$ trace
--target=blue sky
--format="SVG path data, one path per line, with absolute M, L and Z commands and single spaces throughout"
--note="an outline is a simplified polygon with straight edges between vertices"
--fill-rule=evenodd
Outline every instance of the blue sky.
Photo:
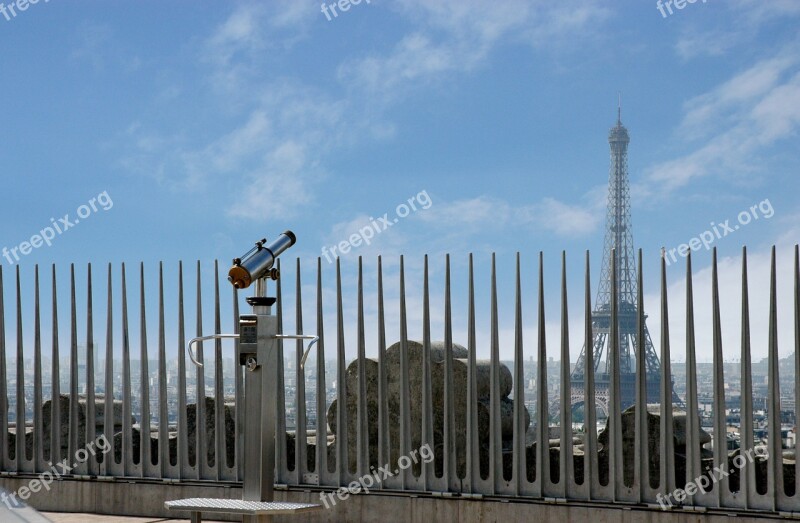
M 645 251 L 647 312 L 656 320 L 659 248 L 674 248 L 767 199 L 771 212 L 713 243 L 719 250 L 726 323 L 726 358 L 738 354 L 739 251 L 748 244 L 753 278 L 754 336 L 765 336 L 768 249 L 778 244 L 782 355 L 791 353 L 791 250 L 798 237 L 798 127 L 800 123 L 800 3 L 793 0 L 740 0 L 697 2 L 664 18 L 653 1 L 509 1 L 498 2 L 415 0 L 362 2 L 328 21 L 318 2 L 88 1 L 43 0 L 7 20 L 0 15 L 3 145 L 0 149 L 4 204 L 0 210 L 1 244 L 11 250 L 63 216 L 105 192 L 114 206 L 85 213 L 87 218 L 19 260 L 24 274 L 35 264 L 60 266 L 144 261 L 151 277 L 159 259 L 173 269 L 178 260 L 227 263 L 255 240 L 291 228 L 300 239 L 286 260 L 304 259 L 304 284 L 311 285 L 315 258 L 381 216 L 424 191 L 431 202 L 341 258 L 351 320 L 356 262 L 363 255 L 369 292 L 374 292 L 375 256 L 382 254 L 394 289 L 399 254 L 407 254 L 413 337 L 420 327 L 419 289 L 422 254 L 430 254 L 435 333 L 441 333 L 441 285 L 445 253 L 452 253 L 456 318 L 464 317 L 466 254 L 474 252 L 485 304 L 489 253 L 497 252 L 502 317 L 512 318 L 514 253 L 521 252 L 524 270 L 527 353 L 534 353 L 536 253 L 545 251 L 549 347 L 556 349 L 560 251 L 567 250 L 574 339 L 579 335 L 583 251 L 593 251 L 594 297 L 602 249 L 608 167 L 607 130 L 615 123 L 618 91 L 622 93 L 622 118 L 631 135 L 630 160 L 635 245 Z M 701 360 L 708 359 L 709 250 L 694 253 Z M 682 263 L 669 267 L 674 337 L 682 340 Z M 503 355 L 510 355 L 511 319 L 503 319 Z M 323 260 L 327 291 L 333 289 L 334 266 Z M 13 265 L 1 258 L 7 281 Z M 487 325 L 479 329 L 485 353 Z M 753 354 L 767 354 L 760 339 Z M 660 326 L 650 321 L 655 340 Z M 581 346 L 573 341 L 573 359 Z

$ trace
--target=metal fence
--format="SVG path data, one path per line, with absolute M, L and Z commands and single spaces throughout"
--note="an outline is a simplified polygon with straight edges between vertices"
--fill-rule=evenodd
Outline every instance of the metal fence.
M 435 387 L 432 374 L 428 259 L 424 260 L 422 295 L 422 351 L 420 405 L 412 406 L 406 291 L 404 259 L 399 264 L 399 404 L 389 405 L 384 274 L 381 257 L 377 263 L 377 383 L 368 384 L 362 261 L 358 262 L 356 317 L 357 348 L 355 410 L 348 409 L 344 303 L 340 265 L 336 264 L 336 333 L 325 334 L 322 261 L 316 262 L 316 325 L 312 329 L 320 338 L 316 352 L 316 376 L 307 377 L 300 363 L 302 343 L 294 345 L 294 437 L 276 441 L 276 479 L 287 486 L 339 487 L 376 473 L 376 467 L 410 454 L 419 442 L 435 449 L 436 459 L 383 476 L 373 489 L 567 501 L 574 500 L 657 505 L 664 495 L 705 475 L 710 485 L 671 504 L 677 505 L 777 512 L 800 512 L 800 499 L 794 488 L 798 463 L 782 461 L 775 258 L 773 247 L 769 294 L 768 459 L 747 462 L 735 475 L 718 478 L 716 471 L 733 471 L 725 440 L 725 399 L 719 289 L 715 250 L 712 267 L 714 456 L 703 456 L 698 408 L 691 256 L 686 259 L 686 452 L 675 449 L 666 267 L 661 263 L 660 359 L 662 391 L 655 442 L 645 404 L 644 359 L 638 357 L 634 441 L 627 441 L 620 406 L 619 365 L 613 363 L 606 444 L 597 438 L 592 352 L 588 350 L 585 365 L 586 431 L 573 430 L 572 409 L 559 408 L 556 423 L 551 423 L 551 401 L 570 404 L 570 381 L 566 261 L 561 262 L 561 337 L 558 351 L 561 362 L 559 398 L 549 398 L 545 326 L 544 269 L 539 255 L 537 337 L 533 351 L 523 340 L 521 265 L 517 254 L 514 281 L 514 363 L 510 438 L 503 435 L 497 281 L 494 255 L 490 275 L 490 345 L 488 418 L 482 421 L 478 398 L 479 376 L 476 355 L 476 306 L 473 258 L 469 256 L 466 330 L 459 332 L 468 342 L 466 389 L 454 390 L 454 369 L 450 258 L 445 259 L 443 312 L 444 340 L 441 389 Z M 55 266 L 51 271 L 50 307 L 41 305 L 39 267 L 33 277 L 33 364 L 27 341 L 20 268 L 16 268 L 15 289 L 6 292 L 0 268 L 0 397 L 11 399 L 0 406 L 0 458 L 3 474 L 39 473 L 72 456 L 103 432 L 114 445 L 114 453 L 93 455 L 62 475 L 91 481 L 140 478 L 237 483 L 242 480 L 243 369 L 236 364 L 233 378 L 235 401 L 226 410 L 225 379 L 221 340 L 214 344 L 213 384 L 206 384 L 203 370 L 186 364 L 186 305 L 183 266 L 177 268 L 176 312 L 166 305 L 163 266 L 159 264 L 157 292 L 146 294 L 144 266 L 139 269 L 138 348 L 131 346 L 125 264 L 118 275 L 109 264 L 105 278 L 105 343 L 95 341 L 95 288 L 91 264 L 83 277 L 69 267 L 69 328 L 59 326 L 59 300 Z M 741 378 L 741 450 L 754 448 L 747 257 L 742 255 Z M 234 290 L 230 305 L 221 304 L 219 271 L 215 262 L 213 277 L 213 331 L 223 333 L 222 312 L 231 313 L 230 328 L 236 329 L 240 298 Z M 287 314 L 293 314 L 296 332 L 303 333 L 301 262 L 297 260 L 293 287 L 295 311 L 284 310 L 280 279 L 276 287 L 279 331 Z M 152 299 L 157 310 L 157 398 L 150 398 L 147 311 Z M 333 350 L 336 360 L 336 438 L 332 438 L 327 418 L 326 351 Z M 535 407 L 529 428 L 525 401 L 523 362 L 534 353 L 537 361 Z M 7 369 L 5 294 L 15 295 L 15 369 Z M 795 354 L 800 347 L 800 267 L 795 246 L 792 281 Z M 167 330 L 170 317 L 175 317 L 178 354 L 176 386 L 168 386 Z M 584 280 L 585 343 L 592 343 L 590 258 L 586 252 Z M 51 320 L 50 391 L 43 359 L 42 310 L 47 308 Z M 202 273 L 198 262 L 193 297 L 197 336 L 203 333 Z M 61 391 L 59 362 L 66 349 L 69 353 L 69 391 Z M 287 411 L 283 373 L 279 373 L 277 412 Z M 139 351 L 139 387 L 132 380 L 132 358 Z M 643 303 L 642 255 L 639 251 L 638 303 Z M 377 391 L 377 410 L 368 409 L 368 389 Z M 800 381 L 794 388 L 796 418 L 800 416 Z M 277 419 L 277 434 L 286 434 L 286 416 Z M 618 362 L 619 348 L 612 331 L 611 354 Z M 315 397 L 306 398 L 308 379 L 315 381 Z M 195 395 L 187 398 L 187 377 L 195 381 Z M 612 325 L 617 325 L 618 303 L 612 300 Z M 308 404 L 316 409 L 316 421 L 308 423 Z M 639 307 L 638 327 L 642 333 L 645 312 Z M 104 354 L 104 369 L 95 369 L 95 361 Z M 794 358 L 795 376 L 800 377 L 800 358 Z M 277 360 L 284 362 L 284 347 L 281 343 Z M 357 442 L 348 442 L 351 423 Z M 212 406 L 211 430 L 204 430 Z M 121 339 L 121 358 L 114 349 Z M 435 438 L 434 425 L 444 428 Z M 78 325 L 78 311 L 87 324 Z

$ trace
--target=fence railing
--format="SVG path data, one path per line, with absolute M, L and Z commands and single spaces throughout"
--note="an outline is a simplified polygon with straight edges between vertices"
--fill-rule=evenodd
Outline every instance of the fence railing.
M 456 333 L 466 346 L 455 343 L 449 255 L 444 261 L 443 342 L 432 342 L 428 258 L 422 267 L 421 341 L 409 340 L 405 261 L 400 257 L 396 302 L 385 300 L 383 259 L 378 258 L 376 273 L 375 358 L 368 358 L 363 267 L 359 258 L 354 307 L 345 301 L 340 264 L 336 262 L 334 334 L 326 333 L 322 262 L 317 259 L 314 307 L 304 310 L 301 262 L 297 260 L 293 283 L 278 280 L 276 311 L 279 332 L 291 316 L 297 333 L 304 333 L 303 317 L 315 317 L 318 346 L 305 370 L 301 366 L 302 342 L 297 341 L 292 359 L 288 342 L 280 342 L 278 361 L 290 361 L 289 374 L 279 373 L 277 412 L 292 414 L 294 429 L 287 432 L 287 414 L 277 419 L 276 482 L 292 486 L 344 487 L 372 475 L 371 489 L 558 500 L 572 500 L 767 511 L 800 512 L 800 500 L 794 486 L 799 472 L 796 460 L 782 457 L 776 262 L 773 247 L 770 268 L 768 339 L 767 443 L 755 442 L 747 258 L 743 250 L 741 300 L 741 420 L 739 453 L 728 452 L 721 317 L 716 252 L 712 264 L 713 424 L 711 449 L 699 418 L 691 255 L 686 266 L 686 413 L 673 409 L 666 265 L 661 263 L 660 349 L 662 402 L 646 407 L 645 359 L 637 357 L 636 404 L 632 410 L 620 411 L 620 365 L 612 363 L 607 427 L 598 435 L 591 349 L 585 352 L 584 426 L 574 425 L 570 399 L 570 352 L 566 258 L 562 256 L 559 349 L 548 350 L 545 324 L 545 279 L 541 254 L 539 260 L 535 348 L 523 339 L 522 270 L 518 254 L 514 277 L 512 369 L 501 362 L 496 261 L 491 259 L 489 318 L 489 361 L 478 360 L 475 273 L 470 254 L 466 294 L 466 326 Z M 81 276 L 70 266 L 68 328 L 59 323 L 58 271 L 52 267 L 47 306 L 40 302 L 40 268 L 33 269 L 33 310 L 23 303 L 23 279 L 17 266 L 13 290 L 7 290 L 0 271 L 0 399 L 0 435 L 0 471 L 13 474 L 40 473 L 73 456 L 103 434 L 114 452 L 89 454 L 63 475 L 87 480 L 144 478 L 235 483 L 242 480 L 243 372 L 237 361 L 225 368 L 232 356 L 217 339 L 205 369 L 213 368 L 212 384 L 202 369 L 186 365 L 186 305 L 194 305 L 196 335 L 205 335 L 202 267 L 197 263 L 191 299 L 187 299 L 182 265 L 178 266 L 175 296 L 165 291 L 163 266 L 159 264 L 156 291 L 147 293 L 144 265 L 138 270 L 138 347 L 131 341 L 125 264 L 117 274 L 109 264 L 100 307 L 91 264 Z M 220 276 L 216 262 L 213 273 L 213 333 L 236 329 L 240 298 L 234 290 L 228 306 L 220 296 Z M 795 245 L 793 272 L 781 284 L 792 286 L 795 355 L 800 347 L 800 263 Z M 582 285 L 584 290 L 583 344 L 592 347 L 591 263 L 587 251 Z M 536 354 L 534 409 L 526 407 L 526 357 Z M 348 366 L 345 322 L 355 321 L 356 357 Z M 387 345 L 387 309 L 397 313 L 398 343 Z M 800 358 L 795 358 L 794 415 L 800 418 Z M 69 390 L 61 390 L 61 359 L 69 351 Z M 7 328 L 5 295 L 13 295 L 15 328 Z M 335 390 L 325 377 L 330 350 L 335 354 Z M 548 376 L 547 356 L 560 355 L 559 376 Z M 638 260 L 638 304 L 644 303 L 641 251 Z M 619 361 L 618 335 L 611 331 L 610 354 Z M 548 380 L 559 382 L 558 397 L 549 397 Z M 612 329 L 616 328 L 619 303 L 611 303 Z M 293 294 L 294 312 L 284 305 L 283 294 Z M 644 329 L 644 307 L 638 307 L 638 332 Z M 32 352 L 25 320 L 33 318 Z M 15 354 L 13 368 L 7 369 L 7 348 Z M 178 347 L 176 369 L 167 347 Z M 154 336 L 147 324 L 154 316 L 157 323 Z M 50 331 L 49 347 L 45 347 L 43 331 Z M 97 342 L 98 330 L 104 330 L 104 342 Z M 554 399 L 563 407 L 552 413 Z M 149 371 L 152 356 L 158 372 Z

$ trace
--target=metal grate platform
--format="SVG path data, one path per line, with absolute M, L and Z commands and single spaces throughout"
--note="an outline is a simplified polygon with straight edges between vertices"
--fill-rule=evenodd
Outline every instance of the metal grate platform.
M 268 515 L 291 514 L 312 511 L 320 509 L 322 505 L 314 504 L 283 502 L 278 501 L 270 502 L 262 502 L 231 499 L 199 498 L 188 498 L 190 499 L 177 500 L 165 502 L 165 507 L 170 510 L 201 512 L 234 513 L 244 515 Z

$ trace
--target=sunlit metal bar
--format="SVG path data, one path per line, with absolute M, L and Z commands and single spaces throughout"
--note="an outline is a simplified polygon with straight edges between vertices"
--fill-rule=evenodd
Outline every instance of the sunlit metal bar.
M 34 402 L 33 419 L 33 439 L 32 443 L 34 466 L 36 471 L 40 471 L 44 469 L 43 437 L 42 386 L 42 367 L 41 334 L 39 272 L 38 264 L 34 266 L 35 275 L 34 292 L 34 388 L 33 400 Z
M 112 267 L 109 262 L 107 272 L 107 307 L 106 336 L 105 369 L 104 394 L 104 433 L 108 440 L 114 442 L 114 385 L 113 380 L 114 376 L 113 367 L 113 300 Z M 100 472 L 105 476 L 116 476 L 124 473 L 121 463 L 116 461 L 115 453 L 111 452 L 103 457 L 103 465 Z M 54 287 L 54 334 L 57 330 L 55 316 L 56 312 L 55 287 L 55 266 L 53 275 Z M 54 361 L 57 361 L 58 346 L 56 341 L 58 336 L 54 336 Z
M 502 446 L 499 371 L 499 338 L 496 269 L 496 255 L 492 252 L 491 263 L 490 328 L 490 383 L 489 426 L 489 479 L 492 485 L 492 494 L 500 492 L 505 481 L 503 475 Z
M 560 498 L 566 498 L 571 491 L 574 484 L 571 401 L 569 330 L 567 286 L 566 265 L 566 252 L 562 250 L 561 279 L 561 328 L 560 381 L 560 436 L 561 444 L 559 448 L 559 486 L 556 490 Z M 515 396 L 515 403 L 519 400 Z
M 17 340 L 16 351 L 16 362 L 17 378 L 16 387 L 16 407 L 15 420 L 16 424 L 15 439 L 15 447 L 16 471 L 25 472 L 33 472 L 33 467 L 26 455 L 25 435 L 26 419 L 25 409 L 24 374 L 24 359 L 23 336 L 22 309 L 20 275 L 20 269 L 18 264 L 16 270 L 16 301 L 17 323 L 16 336 Z
M 358 376 L 357 385 L 358 389 L 357 398 L 357 417 L 356 424 L 357 430 L 356 455 L 358 475 L 362 475 L 369 472 L 369 458 L 368 419 L 366 399 L 367 394 L 365 377 L 366 371 L 366 356 L 364 314 L 363 269 L 362 259 L 359 255 L 358 262 L 357 305 L 357 354 Z M 340 404 L 339 409 L 345 406 Z
M 448 253 L 445 258 L 444 321 L 444 348 L 445 352 L 444 367 L 444 380 L 443 389 L 444 393 L 443 404 L 443 446 L 442 450 L 443 472 L 442 490 L 454 491 L 459 488 L 456 466 L 457 462 L 456 457 L 454 409 L 453 356 L 452 316 L 450 262 L 450 257 Z
M 218 337 L 215 341 L 214 362 L 214 405 L 215 409 L 214 430 L 215 438 L 214 442 L 215 458 L 214 466 L 218 481 L 230 478 L 226 473 L 227 465 L 225 412 L 222 343 L 222 339 Z M 219 270 L 218 260 L 214 260 L 214 334 L 222 334 L 220 311 Z
M 584 472 L 583 493 L 587 500 L 593 499 L 601 489 L 598 472 L 599 468 L 597 449 L 596 413 L 595 389 L 594 358 L 592 350 L 587 350 L 585 355 L 584 378 Z M 584 308 L 584 347 L 591 347 L 593 338 L 591 291 L 590 253 L 588 249 L 585 254 Z
M 423 327 L 422 381 L 421 402 L 421 446 L 428 445 L 432 448 L 436 448 L 433 441 L 432 395 L 430 346 L 431 342 L 430 323 L 429 271 L 427 253 L 424 257 L 423 280 Z M 421 465 L 421 483 L 423 490 L 430 490 L 434 477 L 434 462 Z
M 326 379 L 324 349 L 325 345 L 324 328 L 322 272 L 321 258 L 317 257 L 316 299 L 316 332 L 319 337 L 317 345 L 317 361 L 316 370 L 317 374 L 316 387 L 316 424 L 315 471 L 318 475 L 320 484 L 333 485 L 336 477 L 329 469 L 327 443 L 328 439 L 327 420 Z
M 70 460 L 74 460 L 79 449 L 78 430 L 79 411 L 78 398 L 78 380 L 79 376 L 78 367 L 78 339 L 76 289 L 74 264 L 70 264 L 70 309 L 71 313 L 70 332 L 70 385 L 69 408 L 69 427 L 68 432 L 69 436 L 68 455 Z M 83 473 L 82 466 L 76 472 Z
M 129 333 L 127 297 L 126 270 L 124 262 L 121 269 L 122 301 L 122 410 L 123 414 L 122 427 L 122 459 L 125 477 L 137 475 L 136 465 L 133 460 L 132 441 L 132 401 L 131 378 L 131 367 Z
M 196 478 L 196 469 L 191 468 L 188 453 L 188 430 L 187 407 L 187 384 L 185 354 L 184 350 L 178 350 L 178 418 L 177 451 L 177 461 L 180 471 L 180 478 Z M 178 347 L 186 347 L 183 272 L 183 264 L 179 262 L 178 279 Z
M 276 360 L 279 366 L 277 374 L 276 401 L 276 409 L 277 415 L 275 427 L 276 432 L 275 445 L 275 468 L 277 472 L 276 483 L 288 483 L 288 473 L 285 436 L 286 432 L 285 377 L 283 349 L 283 339 L 276 339 Z M 276 282 L 276 295 L 277 299 L 276 308 L 277 332 L 283 333 L 283 304 L 282 281 L 279 277 Z M 281 269 L 281 263 L 280 258 L 275 265 L 279 274 Z
M 768 405 L 767 409 L 768 437 L 768 459 L 767 463 L 768 479 L 767 496 L 771 498 L 771 510 L 787 510 L 791 508 L 785 495 L 783 471 L 783 455 L 781 431 L 780 389 L 779 370 L 778 337 L 776 270 L 776 250 L 774 245 L 771 250 L 770 267 L 768 340 Z
M 687 442 L 700 442 L 700 432 L 698 412 L 697 372 L 696 357 L 696 341 L 694 315 L 693 282 L 691 252 L 688 252 L 686 263 L 686 351 L 686 422 Z M 686 444 L 686 475 L 687 481 L 700 476 L 701 470 L 701 460 L 699 444 Z M 707 494 L 703 492 L 702 485 L 697 494 L 688 497 L 689 502 L 694 505 L 702 505 Z
M 712 289 L 713 369 L 713 396 L 714 430 L 713 440 L 714 458 L 714 465 L 727 467 L 727 447 L 725 409 L 724 376 L 724 365 L 723 358 L 719 292 L 717 257 L 716 247 L 712 255 Z M 713 486 L 716 491 L 716 506 L 723 506 L 723 492 L 729 489 L 729 482 L 726 476 L 717 484 Z
M 637 299 L 636 349 L 635 410 L 634 461 L 634 473 L 633 477 L 634 501 L 641 503 L 647 502 L 650 498 L 649 491 L 649 457 L 647 436 L 648 431 L 646 365 L 645 346 L 645 318 L 643 302 L 644 303 L 642 250 L 639 248 L 637 255 Z
M 296 342 L 295 369 L 296 383 L 295 406 L 296 417 L 295 424 L 295 484 L 300 485 L 308 482 L 305 479 L 308 471 L 307 456 L 307 429 L 305 373 L 301 363 L 304 350 L 303 341 L 299 338 Z M 303 335 L 303 318 L 301 272 L 300 258 L 296 259 L 295 313 L 296 331 L 298 335 Z
M 411 426 L 410 405 L 408 350 L 407 315 L 406 310 L 404 257 L 400 256 L 400 263 L 400 360 L 401 378 L 400 401 L 399 452 L 398 456 L 392 456 L 392 462 L 400 456 L 408 455 L 411 444 Z M 405 490 L 408 486 L 412 475 L 407 469 L 400 473 L 401 488 Z
M 170 461 L 169 452 L 169 413 L 168 409 L 166 343 L 165 328 L 165 313 L 163 271 L 163 263 L 160 261 L 158 286 L 159 292 L 158 323 L 158 354 L 159 376 L 158 423 L 158 452 L 159 477 L 164 478 L 178 477 Z
M 671 360 L 667 277 L 666 276 L 666 259 L 665 254 L 662 250 L 661 257 L 661 306 L 660 310 L 661 318 L 660 353 L 661 366 L 660 383 L 661 387 L 660 424 L 659 430 L 660 436 L 659 446 L 660 452 L 659 488 L 662 493 L 672 492 L 675 488 L 675 461 L 673 431 L 673 416 Z
M 87 266 L 87 298 L 86 337 L 86 406 L 85 410 L 86 428 L 86 443 L 95 442 L 96 436 L 95 373 L 94 333 L 93 332 L 93 298 L 92 271 L 91 262 Z M 98 475 L 97 456 L 95 453 L 89 453 L 87 468 L 87 473 L 93 475 Z
M 8 397 L 7 382 L 8 379 L 6 357 L 6 342 L 4 294 L 3 271 L 0 265 L 0 401 L 0 430 L 0 434 L 8 434 L 8 402 L 4 399 Z M 9 457 L 8 438 L 7 436 L 0 441 L 0 470 L 9 470 L 11 466 Z
M 391 444 L 389 434 L 389 417 L 386 366 L 386 336 L 382 257 L 378 256 L 377 266 L 378 332 L 378 453 L 378 462 L 382 464 L 389 462 Z
M 342 294 L 340 261 L 337 257 L 336 266 L 336 301 L 337 339 L 337 380 L 336 384 L 337 402 L 336 462 L 338 475 L 338 485 L 343 486 L 349 484 L 349 441 L 348 426 L 346 370 L 343 301 Z
M 536 497 L 555 496 L 555 492 L 550 489 L 549 430 L 549 409 L 547 389 L 547 368 L 546 333 L 543 264 L 543 253 L 539 251 L 538 284 L 537 358 L 536 399 L 536 418 L 537 422 L 536 429 L 536 474 L 535 479 L 537 486 Z
M 618 261 L 616 249 L 611 250 L 611 274 L 615 275 L 611 280 L 611 309 L 609 343 L 609 351 L 608 355 L 612 361 L 610 367 L 611 371 L 609 393 L 608 424 L 607 422 L 609 467 L 608 474 L 612 500 L 617 502 L 623 484 L 621 416 L 620 367 L 620 351 L 619 316 Z
M 146 316 L 146 301 L 144 277 L 144 264 L 140 262 L 140 384 L 140 453 L 141 471 L 143 477 L 157 477 L 157 469 L 152 462 L 150 442 L 151 434 L 149 378 L 149 371 Z
M 50 462 L 57 463 L 61 461 L 61 428 L 60 401 L 57 400 L 60 396 L 60 371 L 59 352 L 57 291 L 56 274 L 56 268 L 54 264 L 52 267 L 52 328 L 51 379 L 51 420 L 50 451 L 49 458 Z
M 208 460 L 208 443 L 205 430 L 207 417 L 205 395 L 205 380 L 204 367 L 196 367 L 196 415 L 195 419 L 196 441 L 195 453 L 196 459 L 195 465 L 198 479 L 210 479 L 212 474 Z M 200 338 L 203 334 L 203 311 L 202 300 L 201 267 L 200 261 L 196 262 L 196 336 Z M 203 346 L 202 342 L 198 345 L 197 354 L 198 361 L 204 361 Z

